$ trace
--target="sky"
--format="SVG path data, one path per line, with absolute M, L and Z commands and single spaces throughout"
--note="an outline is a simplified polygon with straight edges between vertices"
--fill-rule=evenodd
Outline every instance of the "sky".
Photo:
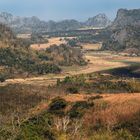
M 140 0 L 0 0 L 0 12 L 8 12 L 14 14 L 12 15 L 21 16 L 28 16 L 26 17 L 32 16 L 36 16 L 42 19 L 47 21 L 49 20 L 53 20 L 58 21 L 66 19 L 76 19 L 80 21 L 83 21 L 90 17 L 92 17 L 100 13 L 105 13 L 109 18 L 113 20 L 115 17 L 118 9 L 122 8 L 129 9 L 135 9 L 140 8 Z

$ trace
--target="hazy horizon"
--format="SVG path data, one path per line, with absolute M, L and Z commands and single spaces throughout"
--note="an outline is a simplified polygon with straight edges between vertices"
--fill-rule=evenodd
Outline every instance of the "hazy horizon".
M 140 8 L 140 1 L 138 0 L 132 0 L 134 1 L 128 0 L 102 0 L 82 0 L 84 1 L 78 0 L 55 0 L 57 1 L 51 0 L 39 0 L 33 1 L 35 0 L 26 1 L 28 0 L 21 1 L 17 0 L 13 0 L 9 2 L 9 0 L 1 0 L 0 3 L 0 12 L 7 12 L 12 14 L 16 16 L 25 16 L 27 17 L 36 16 L 43 20 L 48 21 L 50 20 L 59 21 L 66 19 L 75 19 L 79 21 L 85 21 L 87 18 L 92 17 L 98 14 L 103 13 L 105 13 L 112 21 L 115 17 L 118 9 L 122 8 L 129 9 L 136 9 Z

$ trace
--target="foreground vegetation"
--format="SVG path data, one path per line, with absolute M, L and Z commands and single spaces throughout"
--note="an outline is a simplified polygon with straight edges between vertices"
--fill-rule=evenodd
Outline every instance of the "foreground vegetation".
M 139 79 L 123 78 L 118 77 L 114 76 L 101 74 L 97 73 L 98 74 L 93 73 L 93 74 L 82 75 L 70 77 L 67 77 L 63 80 L 57 80 L 57 84 L 53 86 L 43 86 L 23 85 L 19 84 L 15 85 L 9 85 L 0 87 L 0 93 L 2 101 L 0 104 L 1 108 L 0 112 L 1 116 L 1 128 L 0 135 L 1 139 L 7 139 L 20 140 L 24 139 L 43 140 L 47 139 L 50 140 L 67 140 L 65 139 L 71 140 L 75 139 L 80 140 L 91 140 L 115 140 L 119 139 L 126 140 L 140 140 L 139 124 L 140 112 L 140 99 L 139 94 L 140 90 L 139 88 L 140 84 Z M 111 94 L 106 95 L 101 93 L 116 93 L 115 95 Z M 120 92 L 125 94 L 116 94 Z
M 140 138 L 139 132 L 140 112 L 139 113 L 140 108 L 139 101 L 136 96 L 135 100 L 127 100 L 127 102 L 123 102 L 121 103 L 116 101 L 112 98 L 113 100 L 110 104 L 110 100 L 106 102 L 106 98 L 100 95 L 96 96 L 88 97 L 81 101 L 77 101 L 69 102 L 63 98 L 57 97 L 52 99 L 51 101 L 47 102 L 47 107 L 43 109 L 40 113 L 35 114 L 28 118 L 29 119 L 20 120 L 20 117 L 15 115 L 11 121 L 10 127 L 1 128 L 0 135 L 2 139 L 13 139 L 20 140 L 24 139 L 43 140 L 47 139 L 50 140 L 74 140 L 72 139 L 83 140 L 88 139 L 95 140 L 115 140 L 119 139 L 124 140 L 139 140 Z M 123 95 L 121 98 L 123 99 Z
M 41 77 L 40 81 L 34 78 L 23 80 L 27 82 L 17 82 L 17 83 L 5 81 L 6 78 L 18 76 L 28 77 L 34 75 L 44 75 L 47 73 L 59 73 L 61 70 L 59 66 L 86 65 L 86 61 L 84 59 L 80 49 L 82 49 L 81 44 L 84 43 L 93 43 L 102 42 L 110 36 L 110 31 L 99 29 L 101 30 L 89 30 L 58 32 L 50 33 L 49 36 L 77 36 L 69 40 L 65 38 L 66 44 L 58 45 L 54 45 L 49 48 L 47 46 L 44 50 L 36 51 L 29 48 L 29 43 L 46 43 L 50 41 L 37 34 L 31 36 L 31 40 L 17 40 L 12 33 L 10 29 L 3 25 L 0 25 L 0 34 L 1 38 L 0 47 L 0 82 L 4 82 L 0 84 L 0 139 L 5 140 L 76 140 L 140 140 L 140 94 L 139 63 L 134 63 L 134 59 L 129 66 L 124 64 L 128 62 L 123 63 L 122 67 L 94 73 L 85 72 L 85 74 L 64 77 L 69 74 L 62 73 L 62 74 L 59 78 L 58 74 L 55 78 L 51 75 L 45 82 L 45 77 Z M 101 59 L 97 59 L 96 65 L 101 60 L 100 67 L 104 67 L 104 63 L 109 62 L 105 67 L 113 66 L 109 63 L 123 59 L 118 56 L 112 56 Z M 133 36 L 134 38 L 139 34 L 137 32 L 131 34 L 132 40 L 128 39 L 125 40 L 125 46 L 133 46 L 138 47 L 138 40 L 133 41 Z M 107 44 L 113 43 L 115 50 L 121 49 L 124 46 L 119 46 L 118 42 L 109 41 Z M 85 53 L 89 53 L 89 59 L 91 56 L 94 62 L 93 54 L 83 49 Z M 134 31 L 138 28 L 126 28 L 127 32 Z M 91 62 L 89 69 L 93 66 Z M 126 58 L 130 62 L 130 58 Z M 102 61 L 105 59 L 110 61 Z M 48 80 L 52 79 L 52 83 Z

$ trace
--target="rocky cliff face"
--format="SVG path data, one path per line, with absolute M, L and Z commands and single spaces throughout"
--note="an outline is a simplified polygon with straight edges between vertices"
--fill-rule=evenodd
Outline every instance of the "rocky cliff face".
M 90 18 L 86 21 L 85 25 L 89 26 L 98 27 L 106 27 L 110 25 L 111 23 L 111 22 L 108 17 L 104 14 L 98 14 L 97 16 Z
M 120 28 L 120 27 L 122 28 L 128 26 L 140 26 L 140 9 L 129 10 L 123 9 L 119 9 L 117 13 L 117 15 L 112 25 L 112 28 Z
M 110 37 L 107 41 L 103 43 L 103 45 L 102 49 L 106 50 L 121 51 L 126 51 L 131 54 L 134 52 L 138 55 L 140 55 L 140 9 L 130 10 L 120 9 L 117 14 L 117 16 L 113 23 L 109 28 L 109 29 L 112 33 Z

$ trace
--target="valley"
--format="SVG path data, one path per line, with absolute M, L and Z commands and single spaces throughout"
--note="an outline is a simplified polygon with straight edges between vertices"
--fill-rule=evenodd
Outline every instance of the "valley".
M 50 21 L 43 21 L 36 17 L 15 17 L 11 14 L 5 13 L 0 13 L 0 21 L 3 21 L 0 25 L 0 140 L 140 140 L 140 48 L 139 44 L 140 14 L 140 9 L 129 10 L 119 9 L 116 17 L 113 22 L 104 14 L 99 14 L 91 18 L 84 22 L 80 22 L 76 20 Z
M 87 74 L 99 72 L 106 70 L 110 70 L 111 69 L 125 67 L 130 66 L 134 63 L 140 63 L 140 57 L 133 57 L 121 56 L 111 52 L 107 51 L 102 52 L 98 51 L 100 44 L 90 44 L 90 48 L 88 44 L 86 47 L 85 43 L 82 51 L 85 52 L 84 55 L 85 59 L 89 61 L 88 65 L 84 66 L 71 66 L 65 67 L 67 66 L 62 66 L 62 72 L 59 74 L 49 74 L 42 76 L 33 77 L 21 79 L 22 78 L 12 79 L 8 79 L 2 84 L 1 84 L 2 86 L 6 84 L 17 84 L 15 83 L 24 84 L 45 85 L 49 86 L 47 85 L 55 84 L 58 78 L 63 79 L 67 76 L 71 76 L 83 74 Z M 91 51 L 91 47 L 92 45 L 92 49 Z M 86 50 L 87 52 L 84 51 Z

